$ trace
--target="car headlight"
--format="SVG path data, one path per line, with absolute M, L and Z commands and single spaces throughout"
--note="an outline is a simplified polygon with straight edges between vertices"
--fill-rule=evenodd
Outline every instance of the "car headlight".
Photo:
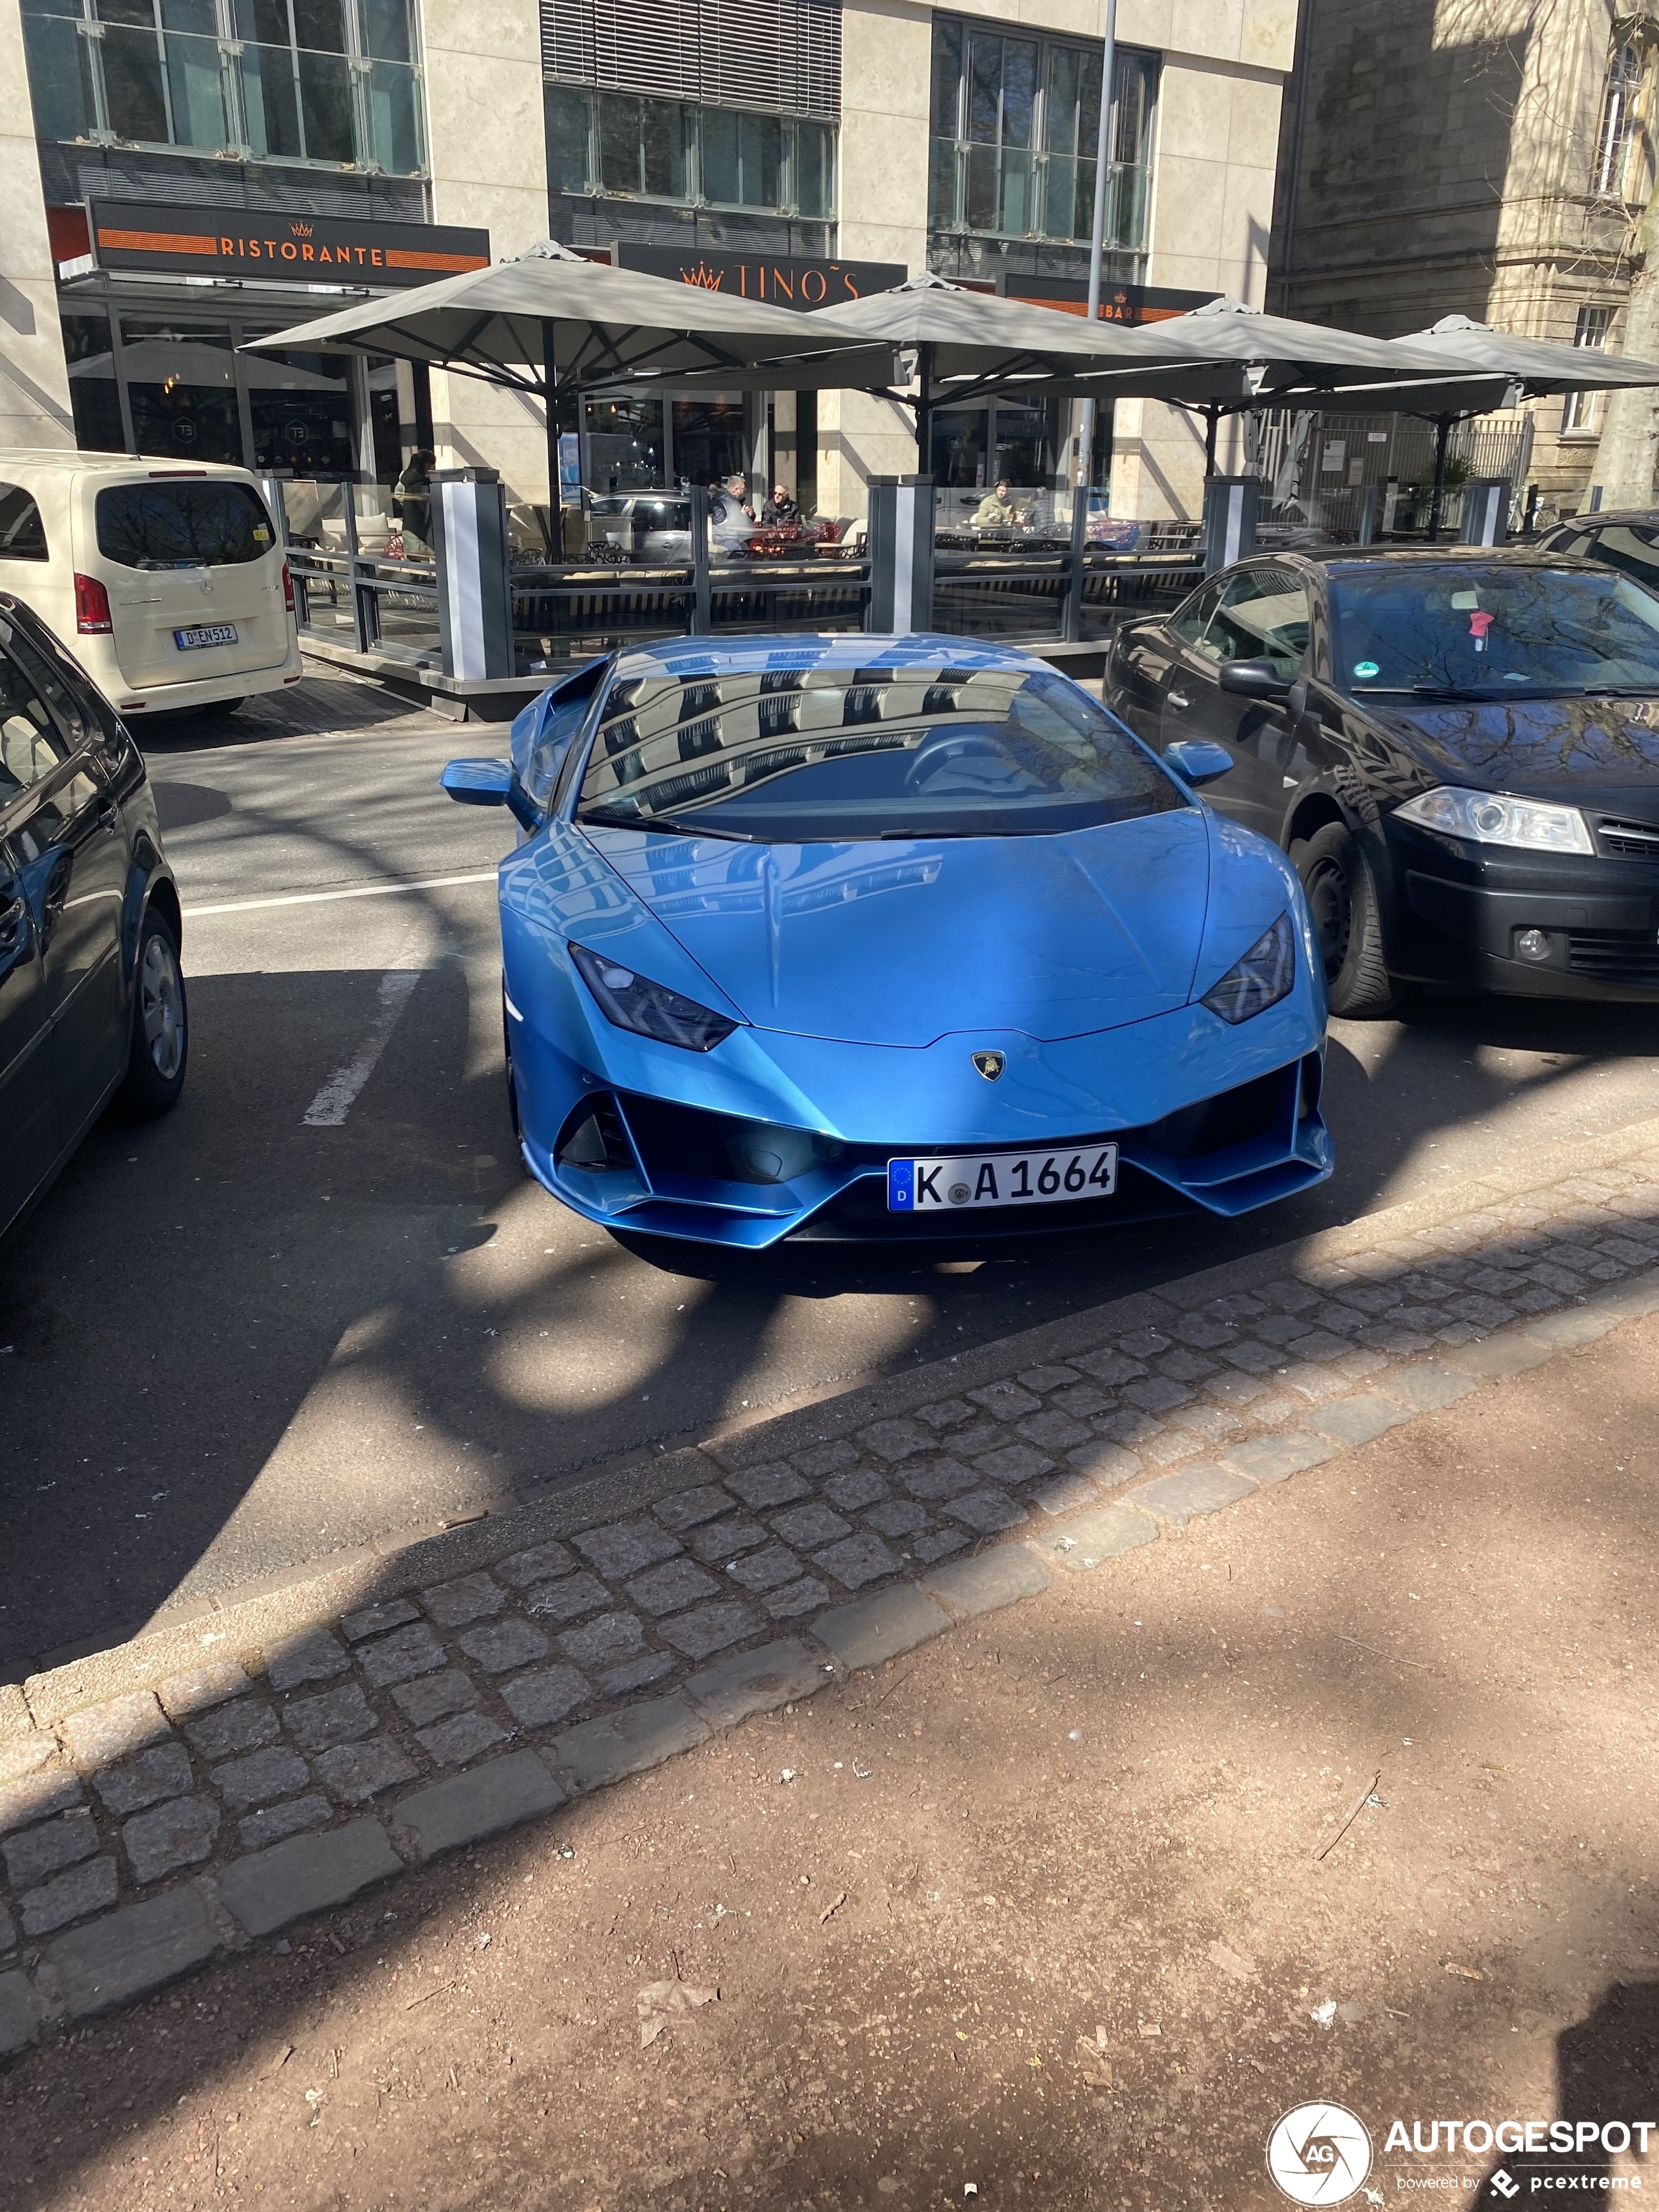
M 736 1022 L 637 974 L 610 957 L 595 953 L 573 942 L 568 948 L 574 965 L 609 1020 L 616 1025 L 664 1042 L 693 1051 L 708 1052 L 739 1026 Z
M 1396 819 L 1474 842 L 1526 849 L 1593 854 L 1595 848 L 1583 817 L 1577 809 L 1494 793 L 1442 786 L 1409 801 L 1396 810 Z
M 1291 993 L 1296 977 L 1295 933 L 1290 914 L 1286 911 L 1257 940 L 1200 1002 L 1230 1024 L 1240 1024 L 1272 1006 Z

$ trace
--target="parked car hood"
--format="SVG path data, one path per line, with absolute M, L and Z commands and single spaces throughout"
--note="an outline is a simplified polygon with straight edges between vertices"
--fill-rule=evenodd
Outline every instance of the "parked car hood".
M 1046 1042 L 1137 1022 L 1180 1007 L 1190 998 L 1209 898 L 1212 823 L 1205 811 L 1186 808 L 1062 836 L 767 846 L 595 828 L 586 833 L 636 897 L 754 1026 L 851 1042 L 923 1047 L 951 1032 L 1018 1030 Z
M 1423 765 L 1431 781 L 1504 791 L 1594 809 L 1643 806 L 1650 817 L 1659 806 L 1659 692 L 1650 700 L 1571 698 L 1482 702 L 1364 702 L 1364 713 L 1385 732 L 1405 744 Z

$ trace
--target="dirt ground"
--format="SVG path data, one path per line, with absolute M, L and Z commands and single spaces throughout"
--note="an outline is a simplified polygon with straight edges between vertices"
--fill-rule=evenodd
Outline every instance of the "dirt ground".
M 1269 2126 L 1303 2100 L 1337 2099 L 1364 2120 L 1376 2150 L 1370 2202 L 1449 2184 L 1463 2204 L 1505 2202 L 1498 2155 L 1387 2153 L 1391 2127 L 1449 2119 L 1659 2119 L 1659 1929 L 1654 1903 L 1655 1701 L 1653 1498 L 1659 1462 L 1659 1320 L 1624 1329 L 1063 1587 L 425 1874 L 19 2060 L 0 2079 L 1 2198 L 11 2208 L 206 2206 L 712 2212 L 718 2207 L 1256 2207 L 1281 2203 L 1263 2165 Z M 1659 2164 L 1596 2151 L 1553 2164 L 1551 2183 L 1659 2182 Z M 1538 2160 L 1508 2160 L 1532 2202 Z

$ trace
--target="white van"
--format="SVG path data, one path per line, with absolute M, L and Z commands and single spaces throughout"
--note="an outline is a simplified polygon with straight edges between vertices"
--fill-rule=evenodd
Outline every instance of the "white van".
M 0 588 L 17 595 L 70 645 L 99 687 L 123 714 L 167 713 L 206 704 L 234 705 L 246 696 L 301 680 L 292 584 L 277 533 L 252 473 L 239 468 L 88 453 L 0 448 Z

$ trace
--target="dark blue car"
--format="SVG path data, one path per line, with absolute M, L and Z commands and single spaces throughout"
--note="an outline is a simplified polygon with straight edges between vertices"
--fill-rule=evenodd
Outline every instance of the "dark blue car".
M 28 1211 L 112 1099 L 135 1117 L 156 1117 L 175 1104 L 185 1079 L 186 1030 L 179 897 L 162 851 L 143 761 L 116 713 L 43 623 L 12 596 L 0 592 L 0 1236 Z
M 1102 1224 L 1196 1207 L 1232 1216 L 1316 1183 L 1334 1164 L 1318 1103 L 1325 1014 L 1322 974 L 1300 886 L 1281 854 L 1210 811 L 1192 787 L 1231 762 L 1202 745 L 1161 760 L 1082 690 L 1033 658 L 954 637 L 793 636 L 671 643 L 595 664 L 542 697 L 514 723 L 512 761 L 452 763 L 444 784 L 457 799 L 510 805 L 523 835 L 500 872 L 505 1019 L 513 1107 L 526 1165 L 548 1189 L 590 1219 L 631 1231 L 757 1249 L 789 1238 L 896 1239 Z

